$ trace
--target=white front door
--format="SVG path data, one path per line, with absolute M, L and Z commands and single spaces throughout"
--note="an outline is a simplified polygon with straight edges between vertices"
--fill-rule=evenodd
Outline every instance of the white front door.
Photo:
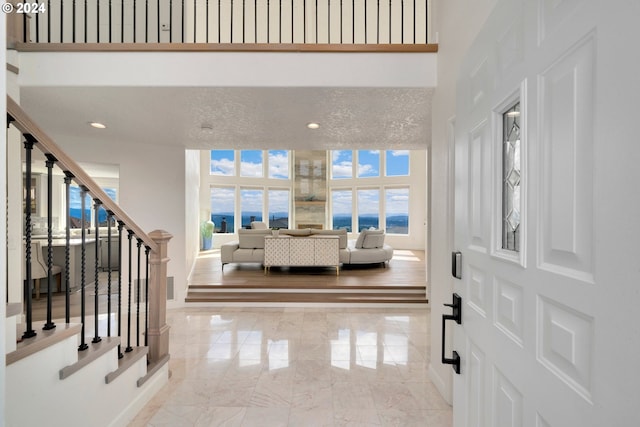
M 462 297 L 462 325 L 447 321 L 447 328 L 453 328 L 453 342 L 447 345 L 448 358 L 455 349 L 461 357 L 461 374 L 454 374 L 454 426 L 533 426 L 537 427 L 640 426 L 640 136 L 640 24 L 640 2 L 589 0 L 500 0 L 466 56 L 458 75 L 455 144 L 455 246 L 462 255 L 461 279 L 454 279 L 454 291 Z

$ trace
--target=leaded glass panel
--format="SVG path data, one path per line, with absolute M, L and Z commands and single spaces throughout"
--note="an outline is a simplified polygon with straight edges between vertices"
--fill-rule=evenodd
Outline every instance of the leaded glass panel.
M 520 199 L 521 189 L 521 168 L 520 151 L 521 147 L 520 130 L 520 103 L 517 103 L 503 114 L 503 155 L 502 186 L 502 248 L 508 250 L 519 252 L 520 248 L 520 223 L 521 203 Z

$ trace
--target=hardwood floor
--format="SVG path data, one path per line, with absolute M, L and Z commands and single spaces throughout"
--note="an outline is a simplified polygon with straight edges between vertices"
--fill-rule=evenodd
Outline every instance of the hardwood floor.
M 201 252 L 190 278 L 186 303 L 268 303 L 387 304 L 427 304 L 424 251 L 404 250 L 396 250 L 393 258 L 388 265 L 379 264 L 369 265 L 348 265 L 341 267 L 337 276 L 334 268 L 312 267 L 295 267 L 271 268 L 266 275 L 260 264 L 227 264 L 222 272 L 219 249 Z

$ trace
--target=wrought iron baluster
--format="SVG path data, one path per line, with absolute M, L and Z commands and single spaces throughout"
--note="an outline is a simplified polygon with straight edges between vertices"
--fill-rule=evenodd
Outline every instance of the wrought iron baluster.
M 205 42 L 208 43 L 209 43 L 209 0 L 206 0 L 206 23 L 205 27 L 206 31 Z
M 230 5 L 230 43 L 233 43 L 233 29 L 234 9 L 234 0 L 231 0 Z
M 36 43 L 39 43 L 39 13 L 36 13 L 35 16 L 36 39 Z M 40 6 L 39 1 L 39 0 L 38 1 L 38 7 Z
M 136 43 L 136 38 L 137 10 L 137 6 L 136 1 L 138 0 L 133 0 L 132 9 L 132 24 L 133 36 L 132 34 L 133 43 Z
M 72 3 L 72 42 L 75 43 L 76 41 L 76 0 L 73 0 Z M 62 33 L 62 28 L 61 31 Z
M 193 25 L 193 42 L 196 43 L 196 31 L 197 11 L 197 0 L 194 0 L 193 3 L 193 10 L 194 8 L 193 15 L 193 20 L 194 18 Z
M 145 245 L 145 261 L 146 265 L 145 288 L 145 324 L 144 341 L 144 345 L 148 347 L 148 334 L 149 312 L 149 259 L 150 247 Z
M 70 172 L 66 171 L 64 180 L 65 186 L 66 208 L 65 214 L 66 218 L 65 237 L 66 237 L 65 252 L 65 322 L 70 324 L 70 294 L 71 290 L 70 275 L 70 246 L 71 234 L 70 230 L 71 226 L 70 205 L 71 200 L 70 191 L 70 185 L 74 176 Z
M 107 210 L 107 264 L 108 262 L 107 271 L 107 316 L 108 314 L 107 323 L 107 336 L 110 337 L 111 335 L 112 302 L 111 299 L 112 262 L 111 258 L 112 254 L 111 250 L 112 248 L 112 230 L 113 212 Z
M 306 8 L 306 0 L 303 0 L 303 43 L 306 43 L 306 15 L 307 17 Z
M 363 0 L 364 6 L 364 20 L 363 18 L 364 24 L 364 43 L 367 44 L 367 0 Z
M 404 44 L 404 0 L 401 0 L 401 44 Z
M 245 23 L 246 17 L 246 0 L 242 0 L 242 34 L 243 34 L 242 38 L 242 42 L 243 44 L 245 43 L 246 33 Z
M 87 4 L 87 0 L 85 0 L 84 3 L 84 43 L 87 43 L 88 39 L 87 40 L 87 36 L 88 30 L 87 32 L 88 26 L 88 17 Z
M 327 0 L 328 9 L 327 22 L 327 27 L 328 31 L 327 34 L 328 40 L 327 38 L 329 45 L 331 42 L 331 37 L 330 39 L 331 31 L 331 23 L 330 25 L 331 19 L 331 0 Z
M 267 0 L 267 43 L 271 42 L 270 41 L 270 0 Z
M 26 305 L 26 312 L 25 316 L 26 325 L 26 329 L 22 336 L 23 339 L 34 337 L 38 334 L 33 330 L 32 317 L 32 297 L 31 290 L 33 286 L 32 269 L 31 263 L 32 259 L 31 246 L 32 222 L 31 223 L 32 205 L 31 183 L 32 177 L 32 152 L 34 144 L 38 142 L 31 134 L 24 134 L 25 139 L 24 143 L 25 153 L 25 188 L 26 192 L 25 203 L 25 268 L 24 298 Z
M 185 4 L 184 0 L 182 0 L 182 7 L 181 24 L 182 28 L 181 29 L 181 42 L 184 43 L 185 41 Z
M 86 211 L 85 213 L 86 205 L 86 195 L 87 191 L 86 187 L 81 186 L 81 343 L 78 349 L 80 351 L 85 351 L 88 347 L 85 341 L 85 327 L 86 303 L 85 298 L 86 276 Z
M 97 6 L 96 11 L 97 9 L 96 18 L 96 31 L 97 29 L 96 39 L 97 43 L 100 43 L 100 0 L 97 0 Z
M 343 0 L 340 0 L 340 44 L 344 43 L 343 42 Z
M 355 0 L 352 0 L 352 43 L 355 44 Z
M 133 231 L 128 230 L 128 291 L 127 321 L 127 347 L 124 352 L 130 352 L 134 349 L 131 346 L 131 320 L 132 286 L 132 243 Z
M 157 0 L 157 42 L 160 43 L 160 33 L 161 29 L 160 16 L 160 0 Z
M 53 209 L 52 197 L 53 191 L 53 167 L 57 159 L 52 154 L 46 154 L 47 180 L 47 241 L 48 241 L 47 256 L 47 320 L 42 330 L 50 330 L 55 328 L 56 326 L 52 319 L 52 301 L 53 297 L 52 293 L 53 277 L 52 268 L 53 248 L 52 235 L 53 223 L 52 225 Z
M 137 272 L 136 295 L 136 346 L 140 347 L 140 314 L 141 292 L 141 250 L 142 240 L 138 238 L 137 241 Z
M 124 0 L 121 0 L 121 43 L 124 43 Z
M 279 0 L 279 9 L 278 24 L 279 42 L 281 45 L 282 41 L 282 0 Z
M 218 16 L 217 14 L 218 20 L 218 43 L 221 43 L 221 0 L 218 0 Z
M 94 263 L 95 271 L 95 280 L 94 287 L 95 291 L 94 300 L 94 337 L 91 343 L 97 343 L 101 341 L 98 331 L 99 323 L 98 324 L 99 316 L 99 252 L 100 241 L 99 228 L 100 224 L 99 217 L 100 209 L 102 204 L 99 199 L 94 199 L 95 229 L 95 265 Z
M 149 9 L 148 0 L 145 0 L 145 43 L 148 43 L 148 27 L 149 13 Z
M 291 43 L 294 43 L 294 0 L 291 0 Z
M 118 221 L 118 263 L 119 267 L 118 272 L 118 297 L 117 320 L 117 334 L 122 342 L 122 278 L 122 237 L 124 224 L 122 221 Z M 121 350 L 121 343 L 118 346 L 118 359 L 123 358 L 123 354 Z
M 254 0 L 254 43 L 257 43 L 258 37 L 257 21 L 258 11 L 257 0 Z
M 108 13 L 109 20 L 108 18 L 109 26 L 108 24 L 109 30 L 109 43 L 113 42 L 112 41 L 112 0 L 109 0 L 109 15 Z
M 315 0 L 315 43 L 318 44 L 318 0 Z
M 47 17 L 47 42 L 51 44 L 51 5 L 50 0 L 47 0 L 47 12 L 48 10 Z
M 63 32 L 64 24 L 63 26 L 64 8 L 64 0 L 60 0 L 60 43 L 62 43 L 64 42 L 63 37 Z
M 173 20 L 173 0 L 170 0 L 169 5 L 169 42 L 172 43 L 173 25 L 172 26 Z

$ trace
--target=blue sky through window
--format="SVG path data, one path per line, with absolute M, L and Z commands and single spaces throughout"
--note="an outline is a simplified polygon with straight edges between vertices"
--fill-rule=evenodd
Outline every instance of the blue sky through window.
M 241 163 L 240 170 L 240 175 L 244 177 L 263 177 L 263 160 L 262 156 L 263 152 L 260 150 L 242 150 L 240 153 L 240 159 Z
M 386 176 L 409 176 L 409 150 L 386 150 Z
M 387 189 L 385 192 L 385 206 L 386 216 L 385 220 L 386 224 L 385 226 L 388 233 L 401 234 L 408 234 L 409 208 L 409 188 L 398 188 L 396 189 Z
M 339 179 L 352 178 L 353 170 L 353 152 L 349 150 L 335 150 L 331 152 L 332 158 L 332 179 Z
M 358 150 L 358 177 L 377 177 L 380 175 L 379 171 L 380 161 L 380 154 L 379 150 Z
M 210 155 L 210 175 L 231 176 L 235 175 L 234 150 L 211 150 Z
M 268 174 L 269 178 L 282 179 L 289 179 L 289 168 L 288 151 L 284 150 L 269 150 L 268 153 L 268 166 L 269 170 Z

